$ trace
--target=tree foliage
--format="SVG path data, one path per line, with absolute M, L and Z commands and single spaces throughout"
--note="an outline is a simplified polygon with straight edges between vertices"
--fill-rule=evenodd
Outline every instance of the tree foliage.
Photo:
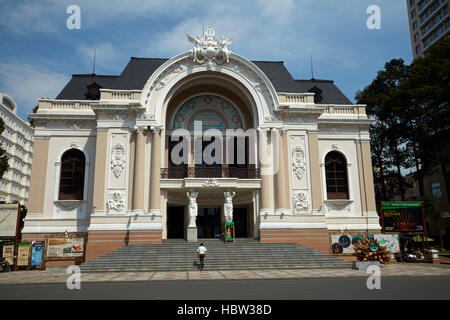
M 402 59 L 394 59 L 386 63 L 384 70 L 379 71 L 376 78 L 366 88 L 356 93 L 356 100 L 361 104 L 366 104 L 368 115 L 376 121 L 371 128 L 371 145 L 377 200 L 390 200 L 399 195 L 404 200 L 407 184 L 402 173 L 406 169 L 412 169 L 418 182 L 421 199 L 425 198 L 424 176 L 433 173 L 439 166 L 444 174 L 447 193 L 450 197 L 450 181 L 449 177 L 450 149 L 449 145 L 450 137 L 450 111 L 448 107 L 450 91 L 450 40 L 444 40 L 429 49 L 426 57 L 415 59 L 411 65 L 406 65 Z

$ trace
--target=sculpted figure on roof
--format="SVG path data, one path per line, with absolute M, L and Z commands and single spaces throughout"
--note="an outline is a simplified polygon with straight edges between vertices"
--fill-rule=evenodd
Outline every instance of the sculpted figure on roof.
M 199 64 L 207 64 L 210 68 L 214 63 L 221 64 L 225 62 L 229 63 L 229 56 L 231 51 L 226 47 L 231 44 L 234 36 L 225 40 L 223 36 L 220 41 L 216 36 L 213 27 L 209 27 L 203 36 L 198 36 L 195 38 L 187 34 L 188 41 L 194 44 L 194 48 L 191 50 L 193 58 L 193 61 Z

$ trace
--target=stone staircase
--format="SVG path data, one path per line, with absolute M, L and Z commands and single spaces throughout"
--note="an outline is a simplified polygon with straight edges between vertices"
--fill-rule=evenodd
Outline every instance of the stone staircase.
M 213 239 L 206 239 L 202 241 L 208 251 L 203 270 L 238 270 L 261 269 L 286 269 L 337 268 L 352 268 L 350 263 L 323 253 L 292 243 L 262 243 L 252 239 L 237 239 L 235 244 L 226 244 L 219 240 Z M 81 265 L 81 272 L 135 272 L 158 271 L 191 271 L 200 270 L 196 250 L 200 242 L 189 243 L 181 240 L 164 240 L 162 245 L 131 245 L 123 247 Z

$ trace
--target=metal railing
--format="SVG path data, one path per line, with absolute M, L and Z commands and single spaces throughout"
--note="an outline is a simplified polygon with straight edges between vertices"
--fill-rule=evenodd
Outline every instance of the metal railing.
M 251 179 L 256 179 L 260 178 L 260 173 L 259 169 L 251 168 L 222 167 L 221 167 L 177 167 L 173 168 L 161 168 L 161 179 L 172 179 L 195 178 L 228 178 Z

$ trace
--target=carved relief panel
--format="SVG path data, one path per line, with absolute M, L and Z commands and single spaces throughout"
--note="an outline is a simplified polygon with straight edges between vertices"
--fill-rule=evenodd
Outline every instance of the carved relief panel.
M 289 172 L 292 188 L 292 206 L 294 214 L 310 214 L 312 209 L 311 206 L 311 202 L 308 179 L 309 179 L 308 172 L 308 159 L 306 142 L 306 137 L 303 135 L 291 135 L 289 139 L 289 164 L 290 172 Z
M 108 151 L 109 152 L 107 162 L 108 182 L 107 201 L 106 206 L 108 214 L 126 213 L 127 203 L 127 198 L 126 196 L 128 188 L 129 148 L 128 139 L 128 133 L 121 131 L 123 132 L 112 132 L 110 135 L 110 140 Z

